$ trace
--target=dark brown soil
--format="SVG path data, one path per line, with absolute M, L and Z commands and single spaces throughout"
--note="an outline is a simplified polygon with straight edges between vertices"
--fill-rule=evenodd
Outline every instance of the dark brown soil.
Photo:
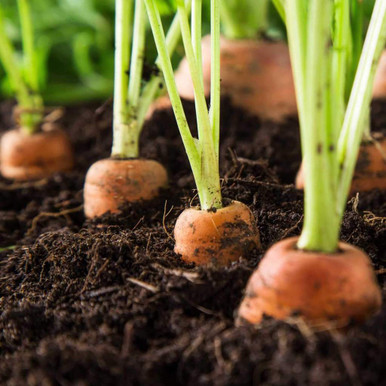
M 62 122 L 73 140 L 77 157 L 75 171 L 35 183 L 15 184 L 0 178 L 0 383 L 12 385 L 248 385 L 386 385 L 386 307 L 363 326 L 352 328 L 343 336 L 331 330 L 312 332 L 298 319 L 286 323 L 267 319 L 260 328 L 234 326 L 234 312 L 240 302 L 246 282 L 267 248 L 278 239 L 299 234 L 302 221 L 302 193 L 294 189 L 292 182 L 300 163 L 300 155 L 297 122 L 292 118 L 284 124 L 262 123 L 256 118 L 248 117 L 224 101 L 221 161 L 224 198 L 237 199 L 249 205 L 258 220 L 264 250 L 251 255 L 228 268 L 197 268 L 183 263 L 173 251 L 172 227 L 178 215 L 194 198 L 193 183 L 171 111 L 157 113 L 143 132 L 142 155 L 162 161 L 170 172 L 170 188 L 158 199 L 146 205 L 128 205 L 121 216 L 107 215 L 98 220 L 86 221 L 82 213 L 82 187 L 86 170 L 96 160 L 108 156 L 111 143 L 111 105 L 70 108 Z M 372 259 L 385 296 L 386 240 L 386 191 L 372 191 L 349 201 L 344 220 L 341 239 L 364 249 Z M 375 130 L 386 132 L 386 102 L 376 102 L 373 109 Z M 10 102 L 0 105 L 0 126 L 3 131 L 10 126 Z M 192 104 L 186 104 L 188 116 L 194 116 Z

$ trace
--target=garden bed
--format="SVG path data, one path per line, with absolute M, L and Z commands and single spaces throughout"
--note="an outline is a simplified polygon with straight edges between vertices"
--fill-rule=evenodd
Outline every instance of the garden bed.
M 192 176 L 171 111 L 160 112 L 147 124 L 142 137 L 142 155 L 163 162 L 170 174 L 170 189 L 148 205 L 128 205 L 121 216 L 107 215 L 97 220 L 85 220 L 82 210 L 82 189 L 86 171 L 93 162 L 109 155 L 111 144 L 111 105 L 68 108 L 63 122 L 73 141 L 77 158 L 75 171 L 32 183 L 13 183 L 0 178 L 0 329 L 0 383 L 39 385 L 73 384 L 102 385 L 138 384 L 149 385 L 236 385 L 247 384 L 386 385 L 386 306 L 362 327 L 352 327 L 344 337 L 323 325 L 320 332 L 312 332 L 296 315 L 289 324 L 268 319 L 259 327 L 234 327 L 234 312 L 240 301 L 248 278 L 267 248 L 281 238 L 300 234 L 303 208 L 302 195 L 292 184 L 300 163 L 300 153 L 297 121 L 291 118 L 281 125 L 261 122 L 232 107 L 228 101 L 223 101 L 221 166 L 224 198 L 239 200 L 249 205 L 258 220 L 263 248 L 228 268 L 197 268 L 183 263 L 173 251 L 173 225 L 183 208 L 197 203 Z M 341 239 L 365 250 L 372 260 L 385 296 L 386 254 L 386 191 L 375 190 L 351 199 L 344 217 Z M 386 135 L 386 102 L 378 101 L 373 106 L 374 128 Z M 1 131 L 10 127 L 11 103 L 0 105 Z M 187 115 L 194 117 L 193 105 L 186 103 Z

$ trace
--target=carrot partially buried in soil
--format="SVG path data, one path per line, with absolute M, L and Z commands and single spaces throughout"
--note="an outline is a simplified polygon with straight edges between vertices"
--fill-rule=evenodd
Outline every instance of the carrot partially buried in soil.
M 358 159 L 350 189 L 350 194 L 354 194 L 358 192 L 363 192 L 375 189 L 386 189 L 386 138 L 379 139 L 381 140 L 363 141 L 359 151 Z M 304 189 L 305 181 L 304 177 L 303 162 L 296 176 L 295 185 L 297 189 Z
M 281 241 L 270 248 L 249 280 L 244 298 L 238 310 L 238 323 L 245 322 L 256 324 L 260 323 L 264 315 L 283 320 L 296 315 L 312 325 L 321 324 L 325 326 L 343 328 L 353 322 L 362 322 L 380 310 L 382 298 L 370 260 L 364 252 L 350 245 L 338 242 L 342 221 L 360 144 L 365 129 L 366 115 L 370 106 L 372 82 L 381 51 L 386 42 L 386 3 L 382 0 L 377 0 L 375 6 L 362 52 L 342 126 L 334 127 L 330 119 L 332 110 L 331 101 L 327 96 L 331 96 L 330 84 L 335 84 L 335 76 L 341 79 L 342 74 L 325 71 L 333 68 L 333 31 L 339 31 L 342 25 L 333 22 L 339 19 L 334 12 L 342 12 L 333 6 L 333 2 L 310 1 L 310 6 L 305 15 L 297 14 L 298 0 L 287 3 L 286 10 L 293 16 L 287 19 L 287 26 L 294 62 L 294 71 L 298 73 L 299 109 L 303 150 L 307 165 L 304 171 L 306 176 L 304 222 L 301 237 Z M 348 48 L 351 34 L 343 34 L 344 38 L 339 44 L 339 52 L 343 46 Z M 333 100 L 342 98 L 343 89 L 336 89 Z M 308 32 L 303 36 L 296 34 L 299 30 Z M 335 128 L 337 136 L 328 136 Z M 338 153 L 331 156 L 333 150 Z M 343 74 L 348 69 L 342 68 Z
M 162 74 L 158 71 L 153 71 L 144 88 L 142 86 L 143 70 L 145 66 L 144 62 L 146 26 L 146 13 L 144 1 L 116 0 L 116 41 L 115 64 L 114 105 L 113 130 L 113 144 L 111 158 L 98 161 L 90 167 L 86 177 L 84 188 L 84 211 L 86 216 L 90 218 L 100 216 L 107 212 L 118 213 L 122 205 L 128 202 L 134 202 L 150 200 L 156 197 L 160 191 L 168 187 L 168 177 L 165 168 L 157 161 L 140 158 L 139 153 L 139 140 L 148 109 L 151 103 L 155 98 L 162 83 Z M 169 42 L 168 49 L 172 52 L 180 34 L 179 24 L 175 20 L 169 29 L 168 38 Z M 130 67 L 130 76 L 126 70 Z
M 23 129 L 16 129 L 9 131 L 2 136 L 0 144 L 0 162 L 1 174 L 7 178 L 17 180 L 32 180 L 44 178 L 56 172 L 72 170 L 73 164 L 73 158 L 72 147 L 67 135 L 61 129 L 50 124 L 46 124 L 41 131 L 31 134 L 26 133 Z
M 363 251 L 344 243 L 340 243 L 336 253 L 324 253 L 308 252 L 297 248 L 298 237 L 281 241 L 268 250 L 258 268 L 251 277 L 247 286 L 245 296 L 238 311 L 238 323 L 245 321 L 255 324 L 260 323 L 264 315 L 270 316 L 282 320 L 295 315 L 300 315 L 313 324 L 332 322 L 337 326 L 345 326 L 351 322 L 362 322 L 380 308 L 382 296 L 369 259 Z
M 34 38 L 29 5 L 27 1 L 18 1 L 18 7 L 20 16 L 24 59 L 30 66 L 23 70 L 17 61 L 15 50 L 5 31 L 5 21 L 1 4 L 0 8 L 0 60 L 15 92 L 17 101 L 16 113 L 17 128 L 7 132 L 2 136 L 0 144 L 0 152 L 1 174 L 7 178 L 17 180 L 31 180 L 45 178 L 56 172 L 66 171 L 71 169 L 73 165 L 73 153 L 68 137 L 58 126 L 51 122 L 44 122 L 44 110 L 43 101 L 40 93 L 38 77 L 38 66 L 34 44 Z
M 199 265 L 206 264 L 210 262 L 216 265 L 227 265 L 233 261 L 237 260 L 242 256 L 247 256 L 252 249 L 260 246 L 260 241 L 253 214 L 246 205 L 240 202 L 234 201 L 230 205 L 220 209 L 207 211 L 194 208 L 186 209 L 179 217 L 175 225 L 174 235 L 175 239 L 175 246 L 174 251 L 182 256 L 183 259 L 188 262 L 193 262 Z
M 122 205 L 128 202 L 135 202 L 143 200 L 150 200 L 156 197 L 159 193 L 160 189 L 168 187 L 168 177 L 165 168 L 159 163 L 153 160 L 141 159 L 122 160 L 110 158 L 99 161 L 91 166 L 87 174 L 84 189 L 85 205 L 84 209 L 86 217 L 90 218 L 102 215 L 107 212 L 118 213 Z
M 175 252 L 182 255 L 183 260 L 201 265 L 213 263 L 217 265 L 228 265 L 242 257 L 247 257 L 251 249 L 260 246 L 259 234 L 252 213 L 246 205 L 235 201 L 228 206 L 223 206 L 220 184 L 219 169 L 220 88 L 220 52 L 219 48 L 220 36 L 220 27 L 219 0 L 213 0 L 211 4 L 212 56 L 211 70 L 212 74 L 212 80 L 210 97 L 211 108 L 208 112 L 203 85 L 202 70 L 199 51 L 196 47 L 201 47 L 201 2 L 195 2 L 192 11 L 192 28 L 189 24 L 187 7 L 182 1 L 177 5 L 182 34 L 183 42 L 195 93 L 195 103 L 198 121 L 198 139 L 194 138 L 191 133 L 177 88 L 169 53 L 167 49 L 166 40 L 159 22 L 160 18 L 155 0 L 145 0 L 151 26 L 155 40 L 166 85 L 178 125 L 194 176 L 200 203 L 200 209 L 191 208 L 184 210 L 177 220 L 175 227 Z
M 378 188 L 379 189 L 386 189 L 386 138 L 383 137 L 382 139 L 378 140 L 362 142 L 360 149 L 357 163 L 351 187 L 351 193 L 366 191 Z

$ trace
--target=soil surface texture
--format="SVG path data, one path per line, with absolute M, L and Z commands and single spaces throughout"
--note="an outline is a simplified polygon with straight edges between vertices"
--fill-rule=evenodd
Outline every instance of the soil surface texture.
M 224 199 L 236 199 L 248 205 L 257 218 L 263 248 L 227 268 L 200 268 L 183 263 L 173 251 L 173 227 L 177 217 L 185 207 L 198 204 L 193 180 L 171 110 L 159 112 L 147 123 L 142 136 L 142 156 L 159 160 L 167 167 L 170 177 L 170 188 L 150 203 L 125 206 L 121 215 L 107 215 L 92 221 L 83 218 L 82 191 L 86 171 L 94 161 L 108 156 L 111 145 L 111 103 L 68 108 L 61 122 L 73 141 L 77 159 L 74 171 L 39 181 L 18 184 L 0 178 L 0 384 L 15 385 L 352 385 L 386 385 L 386 306 L 363 326 L 352 326 L 344 336 L 327 326 L 320 326 L 320 331 L 311 331 L 297 316 L 285 323 L 266 318 L 259 328 L 250 326 L 234 327 L 234 314 L 242 297 L 247 280 L 269 246 L 285 237 L 299 235 L 303 218 L 303 193 L 294 189 L 293 182 L 301 160 L 297 119 L 291 118 L 280 125 L 248 116 L 224 100 L 222 106 L 221 172 Z M 350 198 L 344 218 L 341 239 L 365 250 L 371 259 L 385 298 L 386 258 L 386 191 L 376 190 Z M 373 103 L 373 131 L 386 133 L 386 100 Z M 12 103 L 5 102 L 0 105 L 0 131 L 4 131 L 12 126 Z M 187 114 L 194 127 L 194 106 L 186 102 Z

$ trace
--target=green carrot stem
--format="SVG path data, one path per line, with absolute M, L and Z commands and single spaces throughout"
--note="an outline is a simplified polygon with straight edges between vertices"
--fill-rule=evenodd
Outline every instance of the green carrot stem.
M 222 23 L 224 30 L 224 36 L 230 39 L 253 39 L 259 36 L 260 33 L 264 32 L 267 26 L 268 12 L 268 0 L 222 0 L 221 5 L 221 13 Z
M 192 40 L 193 46 L 194 54 L 196 58 L 197 66 L 200 79 L 203 81 L 202 57 L 202 43 L 201 45 L 202 37 L 202 0 L 193 0 L 193 5 L 191 15 Z
M 201 35 L 202 31 L 202 25 L 201 21 L 202 17 L 202 0 L 192 0 L 191 27 L 191 32 L 192 50 L 193 54 L 190 58 L 194 57 L 195 67 L 197 74 L 196 80 L 197 78 L 201 84 L 202 91 L 204 89 L 203 78 L 202 55 L 202 39 Z M 206 107 L 204 110 L 200 104 L 200 99 L 197 95 L 194 88 L 194 97 L 195 107 L 199 136 L 202 131 L 201 126 L 207 112 Z M 187 21 L 187 11 L 186 16 L 182 14 L 185 12 L 185 6 L 183 3 L 180 9 L 178 7 L 178 15 L 180 22 L 180 29 L 182 26 L 182 19 L 184 22 L 185 30 L 181 32 L 183 33 L 190 30 Z M 182 39 L 189 39 L 189 34 L 184 34 Z
M 181 2 L 177 7 L 180 20 L 181 32 L 191 76 L 194 90 L 198 129 L 201 157 L 201 179 L 199 183 L 201 193 L 200 200 L 202 209 L 221 208 L 222 204 L 221 192 L 219 178 L 219 163 L 216 150 L 214 146 L 209 114 L 207 108 L 202 78 L 200 78 L 200 70 L 197 59 L 194 54 L 189 25 L 185 5 Z M 210 63 L 213 67 L 215 59 Z
M 136 0 L 135 5 L 134 30 L 133 31 L 133 41 L 130 70 L 128 99 L 130 119 L 136 119 L 139 98 L 140 96 L 142 76 L 143 67 L 145 50 L 146 14 L 145 6 L 142 0 Z
M 296 0 L 287 5 L 286 9 L 287 21 L 288 43 L 289 47 L 295 86 L 300 125 L 301 137 L 301 144 L 302 150 L 307 147 L 306 138 L 307 119 L 306 114 L 307 110 L 306 81 L 305 75 L 306 73 L 306 58 L 307 46 L 306 42 L 307 30 L 307 13 L 306 6 L 303 0 Z
M 309 19 L 307 28 L 306 77 L 307 82 L 306 87 L 306 128 L 303 132 L 305 148 L 303 149 L 304 159 L 304 173 L 306 182 L 305 191 L 304 226 L 298 244 L 299 248 L 312 251 L 335 252 L 337 247 L 339 231 L 339 221 L 334 206 L 334 191 L 331 185 L 331 165 L 329 161 L 329 152 L 333 150 L 328 148 L 328 139 L 326 134 L 331 128 L 326 129 L 329 124 L 326 113 L 328 106 L 328 73 L 332 56 L 331 35 L 331 20 L 333 5 L 333 0 L 309 0 Z M 290 13 L 287 13 L 287 22 L 289 21 Z M 290 1 L 287 6 L 291 8 Z
M 372 86 L 377 64 L 386 41 L 386 1 L 377 0 L 375 6 L 345 115 L 343 124 L 340 117 L 334 118 L 333 113 L 340 114 L 345 108 L 345 85 L 348 69 L 351 64 L 347 57 L 350 51 L 351 33 L 348 23 L 349 19 L 348 2 L 339 2 L 341 8 L 334 8 L 335 0 L 310 0 L 307 5 L 306 0 L 295 0 L 286 3 L 287 28 L 300 116 L 302 147 L 304 158 L 305 192 L 305 214 L 303 230 L 298 243 L 299 248 L 312 251 L 333 252 L 337 249 L 341 222 L 364 128 L 370 105 Z M 335 24 L 331 21 L 335 9 Z M 342 103 L 337 104 L 338 97 Z
M 165 82 L 173 108 L 180 132 L 195 180 L 201 205 L 201 209 L 206 210 L 214 207 L 217 208 L 221 207 L 221 195 L 219 179 L 218 164 L 214 150 L 211 130 L 209 116 L 207 109 L 202 83 L 198 75 L 198 71 L 191 38 L 189 24 L 187 16 L 186 8 L 182 2 L 178 2 L 178 16 L 180 19 L 182 35 L 190 68 L 198 106 L 202 110 L 198 113 L 203 117 L 204 121 L 199 122 L 200 139 L 196 140 L 192 137 L 178 92 L 175 80 L 170 57 L 167 48 L 166 41 L 159 13 L 154 0 L 145 0 L 146 5 L 151 26 L 159 55 L 160 65 L 164 75 Z
M 206 103 L 202 79 L 200 75 L 200 66 L 194 52 L 189 24 L 186 9 L 184 4 L 180 3 L 177 8 L 178 10 L 178 15 L 180 22 L 181 32 L 186 55 L 192 79 L 195 97 L 196 111 L 198 122 L 197 121 L 198 126 L 199 138 L 200 140 L 205 138 L 208 142 L 210 135 L 210 122 L 208 113 Z
M 144 0 L 147 10 L 148 16 L 159 56 L 158 55 L 159 64 L 163 73 L 165 82 L 172 105 L 182 140 L 186 150 L 193 173 L 195 180 L 198 181 L 201 179 L 201 155 L 196 146 L 195 141 L 191 134 L 176 84 L 172 64 L 170 59 L 160 15 L 154 0 Z
M 221 4 L 221 16 L 222 22 L 224 29 L 224 36 L 231 39 L 240 39 L 243 37 L 244 33 L 241 26 L 234 17 L 233 10 L 231 6 L 229 1 L 223 1 Z
M 221 69 L 220 60 L 220 6 L 219 2 L 215 0 L 211 0 L 211 56 L 212 60 L 211 73 L 211 90 L 210 94 L 211 98 L 210 103 L 210 119 L 213 136 L 213 142 L 216 153 L 216 157 L 219 158 L 220 121 L 220 84 L 221 80 L 220 67 Z
M 141 89 L 142 75 L 145 51 L 146 13 L 145 6 L 142 0 L 136 0 L 135 5 L 134 24 L 132 38 L 132 48 L 129 80 L 128 89 L 125 106 L 125 113 L 126 121 L 121 124 L 122 141 L 121 146 L 121 152 L 117 154 L 112 155 L 124 158 L 139 158 L 139 139 L 141 128 L 138 123 L 137 115 Z
M 342 217 L 346 204 L 347 197 L 354 171 L 358 155 L 360 145 L 366 125 L 365 125 L 372 96 L 373 83 L 378 62 L 386 43 L 386 2 L 383 0 L 377 0 L 375 5 L 363 48 L 347 109 L 338 145 L 338 155 L 340 175 L 338 189 L 337 206 L 336 211 Z
M 113 137 L 112 156 L 122 157 L 123 158 L 127 156 L 128 151 L 127 147 L 130 147 L 130 133 L 128 133 L 129 115 L 127 95 L 129 80 L 128 74 L 130 59 L 130 48 L 132 36 L 130 27 L 132 18 L 133 8 L 133 0 L 116 0 L 115 31 L 115 65 L 114 88 L 113 131 Z
M 21 25 L 23 50 L 24 68 L 24 80 L 28 89 L 28 99 L 25 104 L 25 106 L 20 106 L 21 110 L 20 115 L 20 124 L 22 129 L 28 134 L 32 134 L 37 131 L 42 121 L 44 113 L 44 109 L 43 100 L 40 94 L 39 79 L 39 72 L 34 40 L 34 33 L 31 12 L 29 4 L 29 0 L 18 0 L 18 6 Z
M 273 3 L 279 15 L 284 23 L 286 23 L 285 5 L 285 0 L 272 0 Z
M 39 79 L 38 75 L 39 73 L 38 69 L 36 53 L 34 43 L 34 34 L 29 3 L 29 0 L 17 0 L 21 24 L 22 38 L 23 49 L 25 65 L 25 75 L 26 81 L 31 92 L 39 92 Z
M 351 8 L 351 14 L 352 26 L 351 30 L 352 36 L 352 44 L 351 63 L 349 71 L 347 86 L 346 91 L 346 99 L 348 100 L 353 84 L 358 65 L 360 58 L 363 46 L 364 20 L 364 2 L 356 0 L 350 0 Z
M 0 59 L 11 82 L 12 87 L 15 91 L 18 104 L 20 111 L 20 128 L 27 134 L 33 134 L 38 128 L 41 122 L 43 111 L 43 104 L 41 96 L 37 92 L 33 92 L 23 77 L 20 64 L 17 62 L 15 49 L 7 35 L 5 29 L 5 21 L 2 8 L 0 8 Z M 21 9 L 21 15 L 26 20 L 30 17 L 29 8 Z M 28 44 L 23 41 L 23 48 L 27 51 Z
M 151 104 L 155 99 L 159 90 L 163 84 L 163 78 L 161 73 L 157 74 L 153 74 L 150 79 L 145 86 L 142 93 L 138 106 L 138 124 L 141 129 L 143 125 L 146 117 L 146 116 Z M 166 36 L 166 44 L 169 55 L 172 55 L 181 37 L 181 33 L 179 20 L 178 16 L 175 16 L 170 26 Z M 187 13 L 190 13 L 192 0 L 187 0 L 185 1 Z M 158 57 L 155 64 L 159 68 L 160 62 Z
M 333 58 L 333 83 L 334 91 L 332 94 L 333 99 L 332 104 L 334 107 L 334 120 L 333 124 L 334 136 L 334 143 L 338 137 L 343 121 L 346 108 L 346 95 L 348 64 L 352 48 L 350 45 L 351 41 L 350 19 L 350 0 L 341 0 L 335 4 L 335 26 L 333 47 L 334 51 Z

